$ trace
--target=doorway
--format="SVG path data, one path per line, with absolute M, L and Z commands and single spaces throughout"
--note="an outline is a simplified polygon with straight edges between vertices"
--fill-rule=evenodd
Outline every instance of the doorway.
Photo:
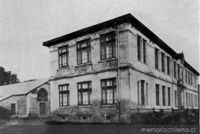
M 16 104 L 15 103 L 11 103 L 11 115 L 15 115 L 16 113 Z
M 44 115 L 42 116 L 46 115 L 46 103 L 41 102 L 40 105 L 40 115 Z

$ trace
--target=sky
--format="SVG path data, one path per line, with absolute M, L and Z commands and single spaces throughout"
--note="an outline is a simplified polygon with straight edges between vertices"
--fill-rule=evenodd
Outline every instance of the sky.
M 199 71 L 199 29 L 199 0 L 83 0 L 7 0 L 0 0 L 0 66 L 3 66 L 6 70 L 17 74 L 20 80 L 23 81 L 31 79 L 48 78 L 49 76 L 49 59 L 50 57 L 48 48 L 43 46 L 42 43 L 46 41 L 95 24 L 129 13 L 130 13 L 138 19 L 177 52 L 184 52 L 185 58 L 195 69 Z

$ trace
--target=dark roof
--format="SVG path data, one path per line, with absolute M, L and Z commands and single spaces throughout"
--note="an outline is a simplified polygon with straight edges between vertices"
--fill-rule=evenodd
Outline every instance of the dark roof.
M 93 33 L 97 31 L 118 25 L 124 23 L 131 23 L 135 28 L 141 32 L 146 36 L 152 41 L 157 44 L 157 45 L 168 53 L 174 58 L 177 59 L 177 55 L 179 55 L 170 47 L 156 35 L 142 23 L 129 13 L 129 14 L 124 15 L 107 21 L 91 26 L 74 32 L 61 36 L 45 42 L 44 41 L 43 46 L 45 46 L 49 47 L 55 45 L 59 43 L 73 39 L 84 35 Z M 199 75 L 199 73 L 191 66 L 186 62 L 186 66 L 197 75 Z

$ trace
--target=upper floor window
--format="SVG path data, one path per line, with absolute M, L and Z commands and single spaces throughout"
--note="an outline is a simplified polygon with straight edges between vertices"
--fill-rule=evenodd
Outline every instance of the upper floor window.
M 64 84 L 66 85 L 59 85 L 59 105 L 62 106 L 69 106 L 69 98 L 70 92 L 68 88 L 69 88 L 69 84 Z
M 143 62 L 146 63 L 146 41 L 147 40 L 143 39 Z
M 158 65 L 159 59 L 159 53 L 158 55 L 159 51 L 156 47 L 155 49 L 155 68 L 158 69 L 159 69 L 159 63 Z
M 185 70 L 185 82 L 188 83 L 187 70 Z
M 176 61 L 174 61 L 174 78 L 177 78 L 177 74 L 176 67 L 177 69 Z
M 100 42 L 101 46 L 100 44 L 101 50 L 100 48 L 101 56 L 101 60 L 105 59 L 116 58 L 116 52 L 115 37 L 115 32 L 110 32 L 112 33 L 105 34 L 100 36 Z
M 167 57 L 167 74 L 170 75 L 170 59 L 171 58 Z
M 180 65 L 178 63 L 178 79 L 180 79 Z
M 140 62 L 141 59 L 141 38 L 138 34 L 137 36 L 137 57 Z
M 144 63 L 146 63 L 146 42 L 148 42 L 144 39 L 140 37 L 142 36 L 137 35 L 137 55 L 138 61 L 140 61 Z
M 77 61 L 78 65 L 81 64 L 87 63 L 91 62 L 91 49 L 90 40 L 88 39 L 86 40 L 84 40 L 77 43 Z
M 92 90 L 91 85 L 91 81 L 87 82 L 84 82 L 78 83 L 78 105 L 90 105 L 91 103 L 91 94 Z
M 117 99 L 116 90 L 116 79 L 114 78 L 110 79 L 107 79 L 101 80 L 101 86 L 102 92 L 101 90 L 102 95 L 101 93 L 102 97 L 102 104 L 112 104 L 116 103 Z
M 147 105 L 148 103 L 148 83 L 143 80 L 141 80 L 137 82 L 138 94 L 138 105 Z
M 68 46 L 69 45 L 58 48 L 59 62 L 59 68 L 63 68 L 68 66 Z
M 162 51 L 161 56 L 161 64 L 162 62 L 161 67 L 162 72 L 165 72 L 165 55 Z
M 48 97 L 48 95 L 47 91 L 43 88 L 41 88 L 37 93 L 37 100 L 40 101 L 47 101 Z

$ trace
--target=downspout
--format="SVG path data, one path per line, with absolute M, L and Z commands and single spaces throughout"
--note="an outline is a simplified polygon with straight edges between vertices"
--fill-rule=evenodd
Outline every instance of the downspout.
M 119 67 L 120 67 L 120 63 L 119 59 L 120 61 L 119 52 L 119 31 L 117 26 L 116 30 L 117 38 L 116 44 L 117 48 L 117 84 L 118 98 L 118 121 L 120 124 L 121 112 L 121 96 L 120 87 L 118 86 L 120 86 L 119 82 L 120 80 L 119 75 L 120 77 L 119 72 L 120 74 L 119 70 L 120 72 Z

